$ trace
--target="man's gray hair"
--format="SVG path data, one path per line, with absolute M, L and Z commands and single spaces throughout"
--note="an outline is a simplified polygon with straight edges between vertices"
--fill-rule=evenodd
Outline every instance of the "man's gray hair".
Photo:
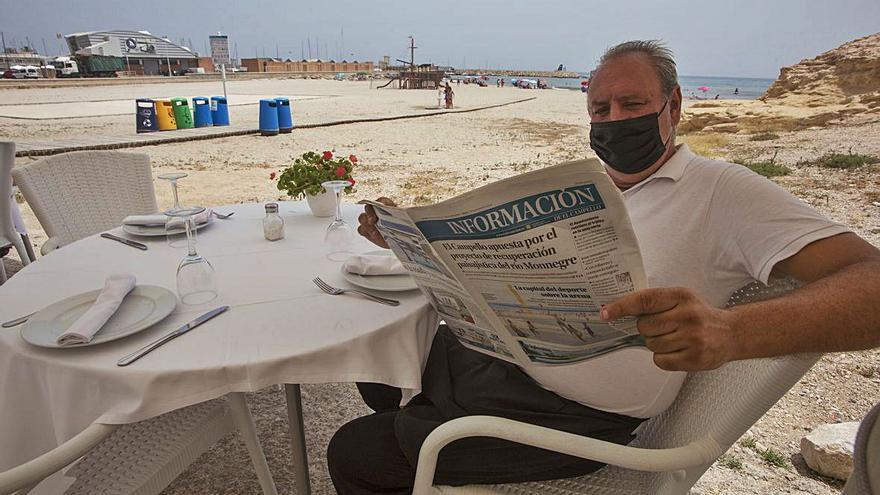
M 673 56 L 672 51 L 659 40 L 633 40 L 621 43 L 608 49 L 602 56 L 594 72 L 598 72 L 601 67 L 609 61 L 622 56 L 632 54 L 643 54 L 649 57 L 658 75 L 664 94 L 670 95 L 678 85 L 676 65 Z

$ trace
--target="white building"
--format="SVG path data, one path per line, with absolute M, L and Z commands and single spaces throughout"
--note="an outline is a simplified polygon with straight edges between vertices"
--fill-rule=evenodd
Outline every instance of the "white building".
M 140 74 L 149 75 L 168 74 L 170 68 L 173 73 L 182 74 L 186 69 L 198 67 L 198 56 L 190 49 L 174 43 L 167 39 L 155 36 L 146 31 L 112 30 L 108 31 L 95 31 L 69 34 L 65 36 L 71 55 L 120 57 L 124 59 L 125 70 Z

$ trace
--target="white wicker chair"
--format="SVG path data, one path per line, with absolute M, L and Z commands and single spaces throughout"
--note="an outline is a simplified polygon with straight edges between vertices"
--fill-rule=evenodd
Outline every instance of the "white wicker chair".
M 155 213 L 158 209 L 152 183 L 152 175 L 148 156 L 144 154 L 123 153 L 112 151 L 81 151 L 50 156 L 12 171 L 12 176 L 49 237 L 41 249 L 42 254 L 80 239 L 120 225 L 127 215 Z
M 858 431 L 854 452 L 854 469 L 847 482 L 842 493 L 846 495 L 880 495 L 880 403 L 877 403 L 867 414 L 862 422 Z
M 726 450 L 811 368 L 819 355 L 802 355 L 732 362 L 717 370 L 689 374 L 676 400 L 666 411 L 642 424 L 634 441 L 625 446 L 496 417 L 474 416 L 455 419 L 440 426 L 429 435 L 420 451 L 414 493 L 420 495 L 435 493 L 462 495 L 468 494 L 512 493 L 520 495 L 619 494 L 685 494 L 721 454 Z M 460 487 L 432 486 L 438 453 L 449 442 L 471 436 L 497 437 L 607 463 L 606 467 L 594 473 L 580 477 L 553 481 L 495 485 L 473 485 Z M 729 305 L 748 303 L 775 297 L 794 288 L 796 283 L 791 279 L 778 281 L 770 287 L 753 284 L 737 292 L 730 300 Z
M 68 495 L 157 495 L 164 489 L 207 449 L 237 427 L 249 451 L 264 495 L 273 495 L 277 493 L 249 411 L 243 393 L 231 393 L 225 398 L 217 399 L 181 409 L 141 422 L 123 425 L 108 425 L 95 423 L 82 432 L 58 447 L 35 459 L 0 474 L 0 495 L 14 494 L 25 495 L 48 476 L 75 462 L 65 474 L 76 478 L 64 493 Z
M 15 146 L 13 142 L 0 142 L 0 250 L 11 245 L 15 247 L 23 264 L 26 265 L 33 261 L 32 253 L 26 244 L 30 242 L 26 234 L 18 231 L 15 225 L 13 208 L 17 208 L 12 199 L 13 195 L 12 178 L 11 172 L 14 166 L 15 156 Z M 6 281 L 7 275 L 1 258 L 0 261 L 0 284 Z

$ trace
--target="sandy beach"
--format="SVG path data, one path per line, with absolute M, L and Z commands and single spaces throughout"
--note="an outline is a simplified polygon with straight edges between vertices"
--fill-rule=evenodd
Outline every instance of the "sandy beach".
M 585 95 L 569 90 L 528 90 L 454 85 L 457 108 L 465 109 L 535 98 L 531 100 L 475 112 L 307 129 L 273 137 L 245 136 L 135 148 L 123 151 L 149 154 L 155 175 L 178 170 L 190 175 L 179 183 L 182 202 L 208 206 L 287 199 L 269 179 L 269 173 L 281 169 L 303 152 L 328 150 L 358 156 L 357 191 L 344 201 L 387 196 L 409 205 L 432 203 L 502 178 L 565 161 L 594 156 L 589 147 Z M 738 444 L 697 483 L 694 494 L 838 493 L 842 484 L 811 473 L 799 455 L 799 438 L 821 422 L 858 421 L 880 397 L 880 350 L 828 355 L 745 435 L 763 449 L 774 449 L 789 462 L 783 468 L 768 464 L 755 449 Z M 880 246 L 880 209 L 872 204 L 880 199 L 877 164 L 853 170 L 827 169 L 802 163 L 825 153 L 852 150 L 880 157 L 880 122 L 861 122 L 779 133 L 774 140 L 752 141 L 749 134 L 688 134 L 678 138 L 698 151 L 724 160 L 775 160 L 791 168 L 793 174 L 773 180 L 833 219 L 846 224 L 876 246 Z M 14 90 L 0 90 L 0 140 L 68 137 L 96 133 L 118 137 L 134 134 L 134 97 L 208 96 L 222 92 L 220 82 L 180 83 L 173 84 Z M 373 90 L 376 82 L 268 79 L 229 82 L 232 123 L 256 126 L 259 112 L 253 101 L 262 96 L 291 96 L 295 124 L 416 114 L 437 108 L 436 91 Z M 351 384 L 302 387 L 314 494 L 332 493 L 323 452 L 334 430 L 348 420 L 368 412 Z M 217 444 L 164 492 L 170 494 L 224 493 L 255 494 L 259 489 L 244 448 L 236 435 Z M 250 397 L 271 468 L 282 494 L 293 491 L 283 394 L 271 387 Z M 27 203 L 21 205 L 33 241 L 38 247 L 47 239 Z M 163 181 L 154 181 L 160 208 L 171 205 L 170 189 Z M 18 265 L 14 251 L 4 259 L 8 271 L 15 271 Z M 18 158 L 17 166 L 32 162 L 34 158 Z M 15 116 L 37 117 L 41 120 L 24 120 Z

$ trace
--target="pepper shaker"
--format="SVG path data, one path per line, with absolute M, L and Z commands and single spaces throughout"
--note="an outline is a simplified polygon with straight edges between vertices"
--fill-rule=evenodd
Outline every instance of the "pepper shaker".
M 278 203 L 267 203 L 265 206 L 266 215 L 263 221 L 264 236 L 267 240 L 272 241 L 279 240 L 284 238 L 284 222 L 278 213 Z

